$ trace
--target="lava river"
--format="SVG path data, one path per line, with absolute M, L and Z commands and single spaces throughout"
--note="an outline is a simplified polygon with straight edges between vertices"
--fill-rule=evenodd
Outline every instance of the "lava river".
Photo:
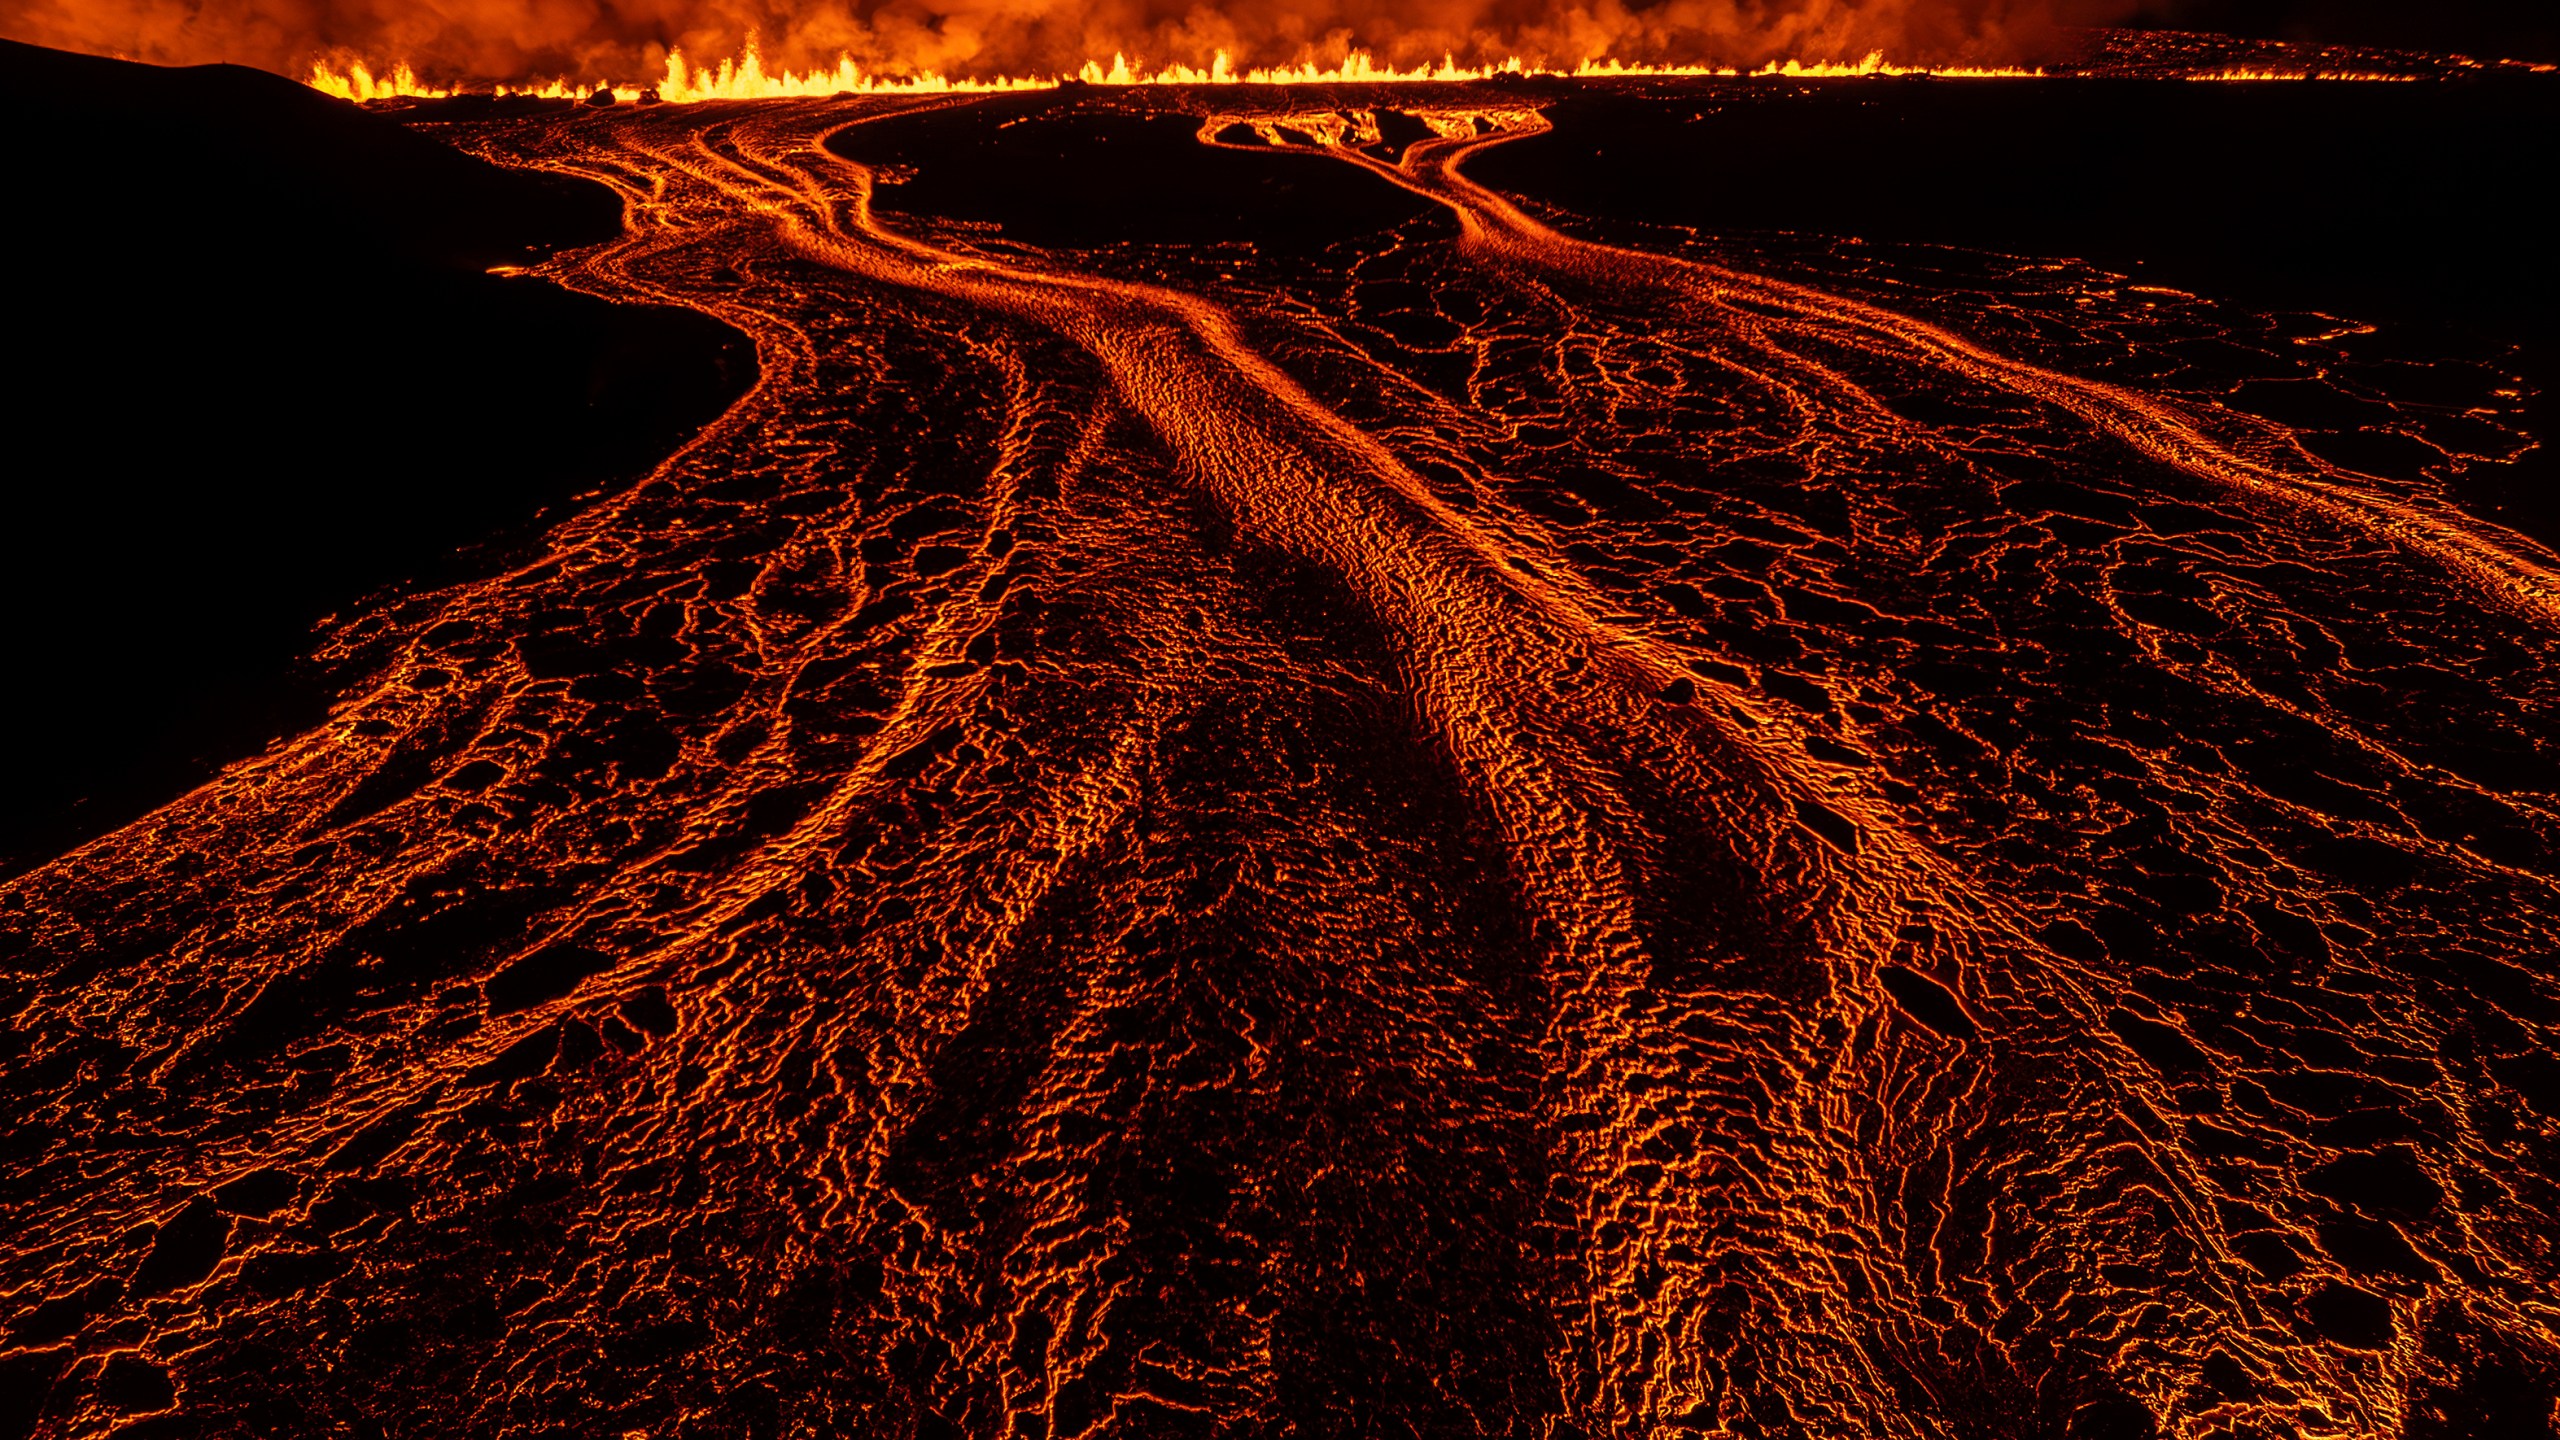
M 329 722 L 0 891 L 9 1373 L 44 1395 L 33 1434 L 751 1436 L 2453 1436 L 2548 1420 L 2560 1382 L 2560 991 L 2560 561 L 2446 502 L 2449 478 L 2524 445 L 2494 369 L 2355 359 L 2344 321 L 2242 315 L 2075 266 L 1768 238 L 1750 244 L 1553 214 L 1468 179 L 1467 158 L 1547 126 L 1515 92 L 1449 87 L 1327 95 L 1089 94 L 1043 109 L 1177 116 L 1208 164 L 1309 166 L 1419 203 L 1416 218 L 1317 247 L 1153 243 L 1041 250 L 952 217 L 883 214 L 912 147 L 994 101 L 839 100 L 585 111 L 464 128 L 482 154 L 607 182 L 628 201 L 627 236 L 547 268 L 593 294 L 699 307 L 755 337 L 762 383 L 657 474 L 594 502 L 501 572 L 343 617 L 322 659 L 350 680 Z

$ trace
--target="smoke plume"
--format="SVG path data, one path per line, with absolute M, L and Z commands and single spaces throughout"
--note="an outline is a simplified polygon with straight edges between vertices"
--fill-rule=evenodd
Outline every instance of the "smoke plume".
M 1087 60 L 1205 65 L 1220 50 L 1240 65 L 1333 64 L 1355 49 L 1395 65 L 1520 59 L 1550 65 L 1610 56 L 1631 62 L 1755 65 L 1773 59 L 1853 59 L 1878 50 L 1900 63 L 1996 63 L 2032 57 L 2058 25 L 2101 21 L 2109 0 L 1311 0 L 662 0 L 0 0 L 0 33 L 23 41 L 159 63 L 237 62 L 299 75 L 317 61 L 407 62 L 430 79 L 465 82 L 564 77 L 632 81 L 659 74 L 671 49 L 698 63 L 739 54 L 753 37 L 768 64 L 811 69 L 848 57 L 874 73 L 970 76 L 1069 74 Z

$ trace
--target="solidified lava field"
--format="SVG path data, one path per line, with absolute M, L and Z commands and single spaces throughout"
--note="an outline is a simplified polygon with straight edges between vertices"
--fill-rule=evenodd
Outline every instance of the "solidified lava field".
M 2077 263 L 1799 235 L 1726 236 L 1567 212 L 1470 177 L 1551 126 L 1536 87 L 1484 85 L 771 102 L 544 113 L 431 126 L 478 155 L 613 186 L 629 231 L 542 268 L 590 295 L 699 309 L 755 338 L 761 382 L 658 471 L 587 506 L 502 570 L 343 616 L 321 658 L 350 680 L 327 722 L 0 890 L 2 1377 L 30 1435 L 2429 1437 L 2548 1434 L 2559 1389 L 2560 560 L 2449 501 L 2468 474 L 2526 453 L 2525 386 L 2490 359 L 2411 358 L 2347 319 L 2225 306 Z

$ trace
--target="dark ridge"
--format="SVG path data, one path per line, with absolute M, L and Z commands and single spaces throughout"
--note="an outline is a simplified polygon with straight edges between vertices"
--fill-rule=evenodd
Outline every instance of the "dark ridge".
M 182 220 L 181 202 L 216 202 L 219 212 L 146 237 L 153 251 L 182 262 L 186 251 L 209 246 L 228 252 L 281 246 L 299 261 L 322 260 L 352 241 L 377 262 L 386 255 L 475 270 L 611 238 L 620 231 L 620 205 L 608 189 L 563 177 L 495 167 L 396 123 L 268 72 L 237 66 L 157 67 L 0 41 L 0 71 L 21 162 L 50 181 L 124 192 L 98 196 L 124 219 L 137 214 Z M 30 203 L 21 216 L 49 213 Z M 148 143 L 147 157 L 125 147 Z
M 619 202 L 602 186 L 496 167 L 286 79 L 232 66 L 160 69 L 0 42 L 0 120 L 12 142 L 12 342 L 20 363 L 0 409 L 13 451 L 0 492 L 11 513 L 0 608 L 10 619 L 9 706 L 0 711 L 0 874 L 26 867 L 120 824 L 319 715 L 325 684 L 297 668 L 314 622 L 376 589 L 458 575 L 457 549 L 517 529 L 583 489 L 646 469 L 740 394 L 754 372 L 745 338 L 695 312 L 620 305 L 484 272 L 618 234 Z

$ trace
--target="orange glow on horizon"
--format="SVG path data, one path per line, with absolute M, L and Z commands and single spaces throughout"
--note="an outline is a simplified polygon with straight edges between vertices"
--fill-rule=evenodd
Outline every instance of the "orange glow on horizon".
M 457 92 L 452 89 L 433 86 L 421 81 L 408 64 L 400 62 L 378 77 L 363 61 L 354 61 L 340 69 L 316 63 L 303 82 L 312 88 L 337 98 L 360 103 L 374 100 L 400 98 L 446 98 Z
M 2560 746 L 2560 536 L 2514 487 L 2547 434 L 2523 330 L 2414 297 L 2369 322 L 2343 273 L 2534 280 L 2534 248 L 2477 241 L 2515 218 L 2506 86 L 2192 88 L 2168 82 L 2390 78 L 2391 54 L 2131 34 L 2082 53 L 1807 36 L 1725 50 L 1638 40 L 1170 41 L 1136 23 L 1008 50 L 746 40 L 467 54 L 399 38 L 270 52 L 275 72 L 175 73 L 18 55 L 64 97 L 65 183 L 29 191 L 40 352 L 97 396 L 20 448 L 153 526 L 61 566 L 78 648 L 157 687 L 291 681 L 275 723 L 186 771 L 90 790 L 62 852 L 0 849 L 0 1136 L 11 1381 L 36 1373 L 47 1437 L 307 1414 L 374 1430 L 1096 1435 L 1156 1427 L 1571 1435 L 2395 1435 L 2540 1384 L 2560 1294 L 2560 1099 Z M 213 634 L 252 599 L 301 649 L 136 652 L 132 633 Z M 2271 252 L 2308 277 L 2273 311 L 2214 296 Z M 200 584 L 320 563 L 308 592 Z M 2050 61 L 2047 71 L 1896 65 L 1886 56 Z M 2106 185 L 2107 205 L 2058 212 L 2052 177 Z M 2302 112 L 2339 143 L 2300 165 Z
M 1465 65 L 1446 55 L 1438 65 L 1400 67 L 1379 62 L 1367 51 L 1353 50 L 1338 64 L 1239 68 L 1223 50 L 1204 68 L 1177 61 L 1155 66 L 1115 53 L 1107 64 L 1089 59 L 1074 74 L 960 77 L 929 70 L 910 74 L 878 74 L 844 55 L 834 67 L 799 71 L 768 67 L 752 43 L 741 54 L 710 65 L 694 65 L 680 52 L 669 53 L 663 75 L 646 87 L 624 81 L 552 79 L 533 83 L 496 83 L 483 94 L 577 101 L 608 90 L 621 104 L 652 98 L 672 103 L 865 95 L 993 93 L 1045 89 L 1073 82 L 1104 86 L 1369 84 L 1478 81 L 1505 76 L 1575 78 L 1728 78 L 1827 79 L 1890 77 L 1973 79 L 2048 79 L 2042 67 L 1904 65 L 1875 50 L 1854 61 L 1786 59 L 1751 68 L 1630 62 L 1613 57 L 1589 57 L 1569 66 L 1534 63 L 1515 56 L 1480 65 Z M 397 98 L 442 99 L 465 93 L 469 87 L 424 80 L 406 60 L 382 66 L 351 59 L 315 63 L 302 80 L 317 91 L 358 103 Z M 2177 77 L 2193 81 L 2228 82 L 2314 81 L 2413 82 L 2422 76 L 2381 72 L 2227 67 Z
M 1839 78 L 1921 76 L 1949 78 L 2042 78 L 2046 71 L 2023 67 L 1911 66 L 1892 63 L 1879 50 L 1854 61 L 1773 61 L 1751 70 L 1730 67 L 1633 63 L 1610 57 L 1587 58 L 1570 67 L 1539 66 L 1516 56 L 1474 67 L 1445 56 L 1440 64 L 1402 68 L 1377 62 L 1367 51 L 1354 50 L 1340 64 L 1237 68 L 1223 50 L 1204 68 L 1176 62 L 1153 68 L 1116 53 L 1108 65 L 1088 60 L 1073 76 L 952 77 L 930 71 L 905 76 L 868 72 L 847 55 L 835 67 L 802 72 L 767 68 L 753 44 L 741 55 L 710 66 L 694 66 L 679 52 L 669 54 L 664 75 L 652 86 L 556 78 L 542 83 L 493 85 L 493 95 L 575 100 L 609 90 L 622 104 L 653 96 L 669 103 L 879 94 L 989 93 L 1050 88 L 1072 81 L 1101 86 L 1265 84 L 1269 85 L 1457 82 L 1532 75 L 1578 78 Z M 449 98 L 465 90 L 424 81 L 406 61 L 379 68 L 358 61 L 315 63 L 303 82 L 326 94 L 356 102 L 398 98 Z

